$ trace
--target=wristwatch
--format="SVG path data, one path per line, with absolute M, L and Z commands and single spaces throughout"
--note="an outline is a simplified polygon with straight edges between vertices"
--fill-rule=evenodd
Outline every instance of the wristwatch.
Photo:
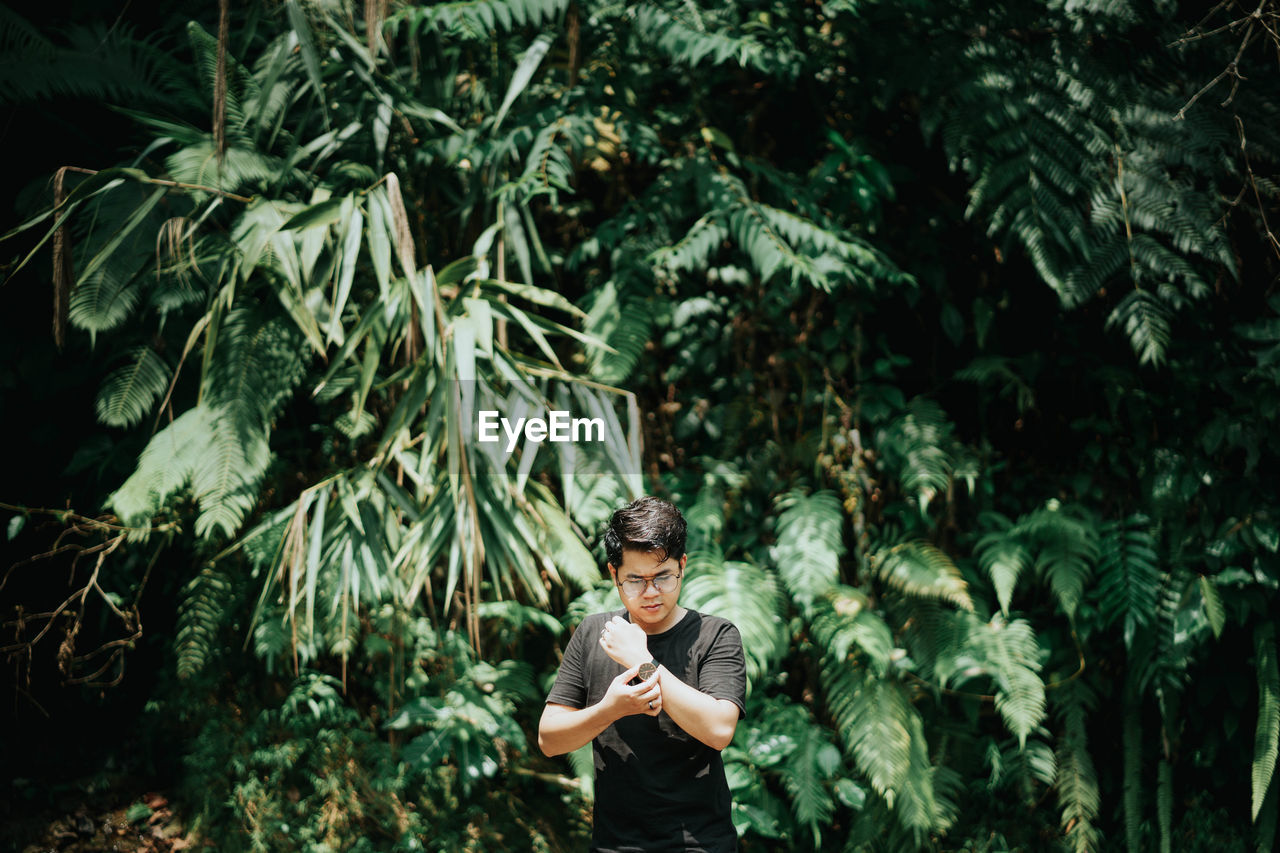
M 640 665 L 638 671 L 638 678 L 642 681 L 648 680 L 656 671 L 659 665 L 655 658 Z

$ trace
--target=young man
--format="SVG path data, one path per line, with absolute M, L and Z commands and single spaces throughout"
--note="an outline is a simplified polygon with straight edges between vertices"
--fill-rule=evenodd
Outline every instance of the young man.
M 735 851 L 737 838 L 730 816 L 730 796 L 720 751 L 728 745 L 745 707 L 745 660 L 739 631 L 729 620 L 680 607 L 678 601 L 686 560 L 686 523 L 673 504 L 646 496 L 613 513 L 605 539 L 609 568 L 625 609 L 586 617 L 570 640 L 539 725 L 539 747 L 549 756 L 568 753 L 592 741 L 596 778 L 592 852 L 621 853 L 660 851 Z

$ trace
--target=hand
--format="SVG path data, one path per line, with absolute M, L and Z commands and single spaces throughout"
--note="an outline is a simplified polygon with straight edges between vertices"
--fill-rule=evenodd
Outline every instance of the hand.
M 662 706 L 661 690 L 656 673 L 646 680 L 634 685 L 627 683 L 637 676 L 639 667 L 636 665 L 623 672 L 612 681 L 602 701 L 614 710 L 615 719 L 641 713 L 655 717 L 661 712 Z
M 641 627 L 625 620 L 620 616 L 614 616 L 602 629 L 599 643 L 603 650 L 616 662 L 625 667 L 633 667 L 652 659 L 647 647 L 647 635 Z

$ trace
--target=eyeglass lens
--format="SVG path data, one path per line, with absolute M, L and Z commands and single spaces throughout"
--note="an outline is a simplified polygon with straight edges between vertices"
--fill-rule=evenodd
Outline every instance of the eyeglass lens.
M 651 583 L 659 593 L 666 593 L 674 589 L 675 583 L 679 576 L 670 574 L 664 574 L 651 579 L 635 578 L 623 581 L 623 588 L 632 597 L 642 595 Z

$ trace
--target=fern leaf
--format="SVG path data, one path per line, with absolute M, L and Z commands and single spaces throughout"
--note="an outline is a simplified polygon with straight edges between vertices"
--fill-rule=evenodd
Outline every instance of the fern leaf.
M 1141 516 L 1133 516 L 1124 521 L 1108 525 L 1104 530 L 1098 567 L 1098 581 L 1099 607 L 1103 625 L 1108 627 L 1122 620 L 1125 646 L 1131 648 L 1137 631 L 1151 625 L 1155 617 L 1162 574 L 1159 567 L 1155 539 L 1149 529 L 1148 519 Z
M 1094 707 L 1095 701 L 1087 688 L 1077 682 L 1064 685 L 1056 697 L 1062 708 L 1063 732 L 1059 738 L 1057 755 L 1058 773 L 1055 786 L 1062 813 L 1061 826 L 1068 849 L 1076 853 L 1092 853 L 1099 848 L 1102 836 L 1094 824 L 1098 816 L 1101 801 L 1095 768 L 1088 750 L 1086 725 L 1088 713 Z
M 1226 616 L 1224 606 L 1216 585 L 1210 577 L 1200 576 L 1199 583 L 1206 616 L 1209 621 L 1215 637 L 1220 637 L 1225 626 Z
M 955 564 L 947 554 L 934 546 L 921 542 L 906 542 L 872 554 L 872 564 L 878 566 L 878 575 L 883 582 L 907 595 L 948 601 L 965 610 L 973 610 L 973 604 L 970 598 L 967 585 Z
M 958 446 L 953 436 L 953 426 L 941 406 L 929 399 L 918 397 L 911 401 L 906 412 L 877 436 L 877 444 L 886 464 L 893 470 L 904 491 L 915 496 L 923 513 L 927 511 L 928 505 L 937 494 L 945 493 L 950 483 L 955 464 L 954 453 Z
M 589 335 L 608 344 L 610 349 L 593 346 L 588 347 L 588 361 L 591 374 L 596 380 L 609 384 L 622 384 L 634 370 L 653 334 L 654 322 L 652 305 L 642 300 L 627 297 L 620 293 L 617 285 L 611 281 L 593 291 L 591 306 L 584 324 L 584 331 Z
M 1019 579 L 1031 562 L 1031 556 L 1026 545 L 1013 525 L 1001 517 L 1005 529 L 988 533 L 979 540 L 976 549 L 981 567 L 991 578 L 1002 613 L 1007 616 L 1015 587 Z
M 1025 746 L 1027 737 L 1046 717 L 1046 701 L 1044 684 L 1040 677 L 1039 646 L 1032 626 L 1024 620 L 1007 621 L 997 616 L 970 636 L 975 648 L 981 652 L 984 667 L 995 677 L 997 685 L 995 705 L 1010 730 L 1018 739 L 1020 746 Z
M 121 487 L 108 499 L 108 503 L 126 525 L 139 526 L 146 523 L 174 493 L 189 483 L 194 473 L 211 446 L 215 411 L 202 405 L 189 410 L 153 436 L 140 456 L 137 467 Z
M 858 590 L 847 587 L 836 587 L 814 607 L 811 628 L 815 638 L 825 651 L 825 655 L 835 661 L 845 661 L 855 647 L 866 655 L 874 672 L 882 676 L 887 672 L 894 647 L 893 635 L 881 615 L 870 608 L 868 598 Z
M 1120 326 L 1128 336 L 1133 347 L 1142 362 L 1158 366 L 1163 359 L 1171 340 L 1171 321 L 1169 308 L 1148 290 L 1135 288 L 1113 309 L 1106 322 L 1108 328 Z
M 775 508 L 781 512 L 777 522 L 777 543 L 771 551 L 778 573 L 791 596 L 803 609 L 808 610 L 816 599 L 833 587 L 839 579 L 839 561 L 845 550 L 842 537 L 843 513 L 838 499 L 833 493 L 825 491 L 807 495 L 800 491 L 793 491 L 776 499 Z
M 192 473 L 192 482 L 201 510 L 195 525 L 195 533 L 202 538 L 211 538 L 216 531 L 227 537 L 233 536 L 258 501 L 257 486 L 270 460 L 270 453 L 265 433 L 243 430 L 236 417 L 222 407 L 214 412 L 209 444 Z
M 830 660 L 824 666 L 827 688 L 827 702 L 845 747 L 857 766 L 891 807 L 910 769 L 912 744 L 911 717 L 915 712 L 908 703 L 900 687 L 895 683 L 859 672 L 843 661 Z
M 830 741 L 827 729 L 811 724 L 802 733 L 798 743 L 782 767 L 782 779 L 791 797 L 792 809 L 796 819 L 812 833 L 817 844 L 821 845 L 821 827 L 830 823 L 836 805 L 825 783 L 836 774 L 841 762 L 840 752 Z
M 1092 523 L 1060 510 L 1054 505 L 1035 513 L 1020 523 L 1037 547 L 1036 570 L 1047 579 L 1069 619 L 1073 619 L 1083 595 L 1084 586 L 1091 577 L 1092 567 L 1098 556 L 1097 533 Z
M 217 650 L 213 647 L 234 591 L 230 577 L 214 563 L 209 563 L 185 587 L 179 608 L 176 641 L 178 678 L 186 680 L 199 675 L 207 665 L 216 660 Z
M 1255 651 L 1259 693 L 1257 723 L 1251 773 L 1251 817 L 1257 822 L 1268 788 L 1272 785 L 1280 742 L 1280 667 L 1277 662 L 1277 646 L 1274 622 L 1264 622 L 1255 629 Z
M 637 30 L 677 64 L 693 69 L 703 64 L 721 65 L 731 62 L 760 72 L 790 79 L 800 68 L 799 55 L 792 49 L 771 49 L 749 36 L 729 35 L 721 29 L 711 30 L 698 29 L 655 5 L 644 3 L 637 6 L 635 14 Z M 696 7 L 689 7 L 697 15 Z
M 741 632 L 747 659 L 748 678 L 753 683 L 771 671 L 787 645 L 779 610 L 780 598 L 775 577 L 763 568 L 746 562 L 724 561 L 716 550 L 708 550 L 690 555 L 681 599 L 695 609 L 715 613 L 731 620 Z
M 100 390 L 96 403 L 96 408 L 99 421 L 110 426 L 131 426 L 141 421 L 164 393 L 170 379 L 168 367 L 160 356 L 152 349 L 144 346 L 130 351 L 130 362 L 115 370 L 108 376 Z

